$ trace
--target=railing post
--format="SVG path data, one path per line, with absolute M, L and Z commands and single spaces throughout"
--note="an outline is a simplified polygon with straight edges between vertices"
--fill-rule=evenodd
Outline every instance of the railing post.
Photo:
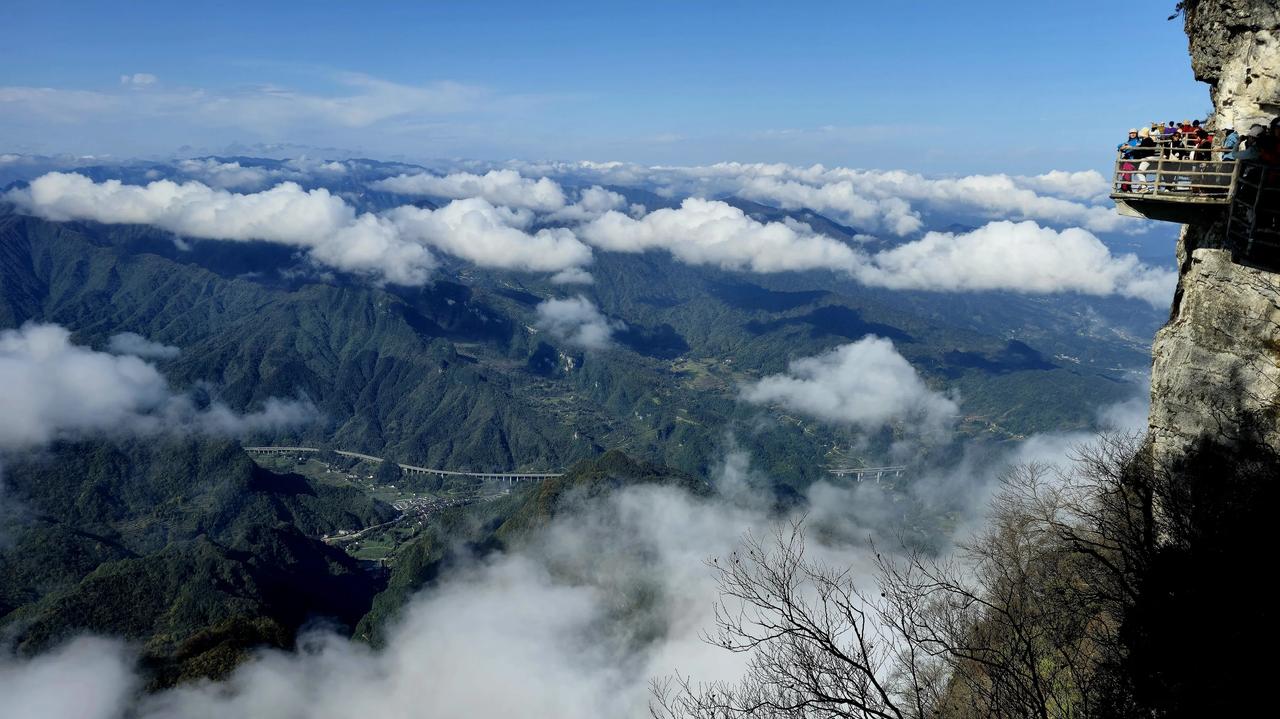
M 1258 205 L 1261 199 L 1262 194 L 1262 189 L 1265 185 L 1267 168 L 1259 164 L 1257 166 L 1259 171 L 1258 184 L 1253 198 L 1252 207 L 1250 208 L 1246 249 L 1246 254 L 1251 254 L 1255 236 L 1258 219 Z

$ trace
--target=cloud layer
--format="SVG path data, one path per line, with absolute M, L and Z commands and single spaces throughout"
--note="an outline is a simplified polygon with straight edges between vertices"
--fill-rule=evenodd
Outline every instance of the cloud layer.
M 786 373 L 768 376 L 744 388 L 742 394 L 744 401 L 760 404 L 772 404 L 822 420 L 854 426 L 866 430 L 876 430 L 887 424 L 897 422 L 926 434 L 941 435 L 951 427 L 959 413 L 957 402 L 943 394 L 929 389 L 909 362 L 896 351 L 891 341 L 876 337 L 868 337 L 853 343 L 844 345 L 818 356 L 800 359 L 790 363 Z
M 28 324 L 17 330 L 0 330 L 0 386 L 5 387 L 5 411 L 0 414 L 0 451 L 39 447 L 57 439 L 124 433 L 139 434 L 188 431 L 230 435 L 295 426 L 317 418 L 312 403 L 271 399 L 257 412 L 242 415 L 217 402 L 201 409 L 188 397 L 174 393 L 157 368 L 137 356 L 102 353 L 71 343 L 69 331 L 57 325 Z
M 482 198 L 469 198 L 454 201 L 439 209 L 429 210 L 403 205 L 384 215 L 404 237 L 422 243 L 479 266 L 512 270 L 557 272 L 582 266 L 592 261 L 592 251 L 569 230 L 562 228 L 545 228 L 531 234 L 523 229 L 531 220 L 530 215 L 504 207 L 497 207 Z
M 383 215 L 359 214 L 341 198 L 322 188 L 307 190 L 290 181 L 260 192 L 243 194 L 211 188 L 199 182 L 177 183 L 163 179 L 141 187 L 110 180 L 100 183 L 78 174 L 52 172 L 35 179 L 28 188 L 10 191 L 5 197 L 29 212 L 53 221 L 88 220 L 112 224 L 147 224 L 190 238 L 272 242 L 300 248 L 316 263 L 397 284 L 415 285 L 424 283 L 438 263 L 431 247 L 481 266 L 515 270 L 560 272 L 591 262 L 591 250 L 566 229 L 543 229 L 531 234 L 522 229 L 533 220 L 529 212 L 494 206 L 482 198 L 460 199 L 434 211 L 404 205 Z
M 566 203 L 565 195 L 557 183 L 544 177 L 536 180 L 525 178 L 513 170 L 494 170 L 482 175 L 467 173 L 456 173 L 441 177 L 423 173 L 410 175 L 404 174 L 374 182 L 370 185 L 375 189 L 402 194 L 421 195 L 458 199 L 479 197 L 493 204 L 544 212 L 549 212 L 563 208 Z
M 144 186 L 126 185 L 114 179 L 99 183 L 79 174 L 49 173 L 33 181 L 28 188 L 9 192 L 8 198 L 28 211 L 53 221 L 88 220 L 111 224 L 147 224 L 187 237 L 239 241 L 261 240 L 305 249 L 315 261 L 341 270 L 374 275 L 397 284 L 422 284 L 437 261 L 423 245 L 404 239 L 390 222 L 369 213 L 359 215 L 341 199 L 323 188 L 305 190 L 290 181 L 258 193 L 240 194 L 211 188 L 199 182 L 174 183 L 163 179 Z
M 602 350 L 612 346 L 612 333 L 626 329 L 626 325 L 620 321 L 607 318 L 591 301 L 580 295 L 574 298 L 545 300 L 536 307 L 535 327 L 547 332 L 557 339 L 571 345 L 588 350 Z
M 136 333 L 126 332 L 116 334 L 110 337 L 108 343 L 108 350 L 114 354 L 132 355 L 143 358 L 154 359 L 171 359 L 177 357 L 180 353 L 180 348 L 157 342 L 153 342 Z
M 1147 225 L 1118 215 L 1106 199 L 1110 183 L 1096 171 L 1071 172 L 1055 171 L 1036 176 L 972 175 L 957 177 L 933 177 L 897 170 L 864 170 L 841 167 L 729 162 L 700 166 L 647 166 L 624 163 L 515 163 L 508 164 L 529 174 L 606 184 L 643 187 L 666 197 L 695 196 L 705 198 L 732 195 L 788 209 L 812 209 L 865 232 L 907 236 L 932 224 L 944 226 L 957 220 L 980 223 L 993 220 L 1029 220 L 1056 227 L 1079 226 L 1094 232 L 1139 231 Z
M 996 220 L 969 231 L 932 232 L 873 252 L 867 243 L 835 239 L 789 217 L 763 222 L 726 202 L 689 196 L 677 207 L 645 212 L 617 193 L 594 185 L 581 190 L 571 205 L 563 189 L 549 178 L 529 179 L 510 169 L 483 174 L 403 175 L 374 184 L 430 185 L 430 192 L 458 198 L 435 210 L 403 205 L 378 214 L 361 213 L 324 188 L 306 190 L 291 181 L 255 193 L 235 193 L 196 182 L 157 181 L 144 186 L 95 181 L 78 174 L 52 172 L 5 196 L 23 209 L 48 219 L 148 224 L 191 238 L 275 242 L 299 248 L 315 263 L 397 284 L 422 285 L 438 265 L 438 252 L 484 268 L 552 273 L 556 282 L 588 282 L 593 248 L 611 252 L 663 251 L 685 264 L 760 273 L 814 270 L 838 271 L 870 286 L 940 292 L 1003 291 L 1044 294 L 1063 292 L 1132 297 L 1159 307 L 1169 301 L 1177 277 L 1172 270 L 1146 266 L 1131 254 L 1115 255 L 1092 232 L 1075 226 L 1059 229 L 1030 221 Z M 725 164 L 704 168 L 648 169 L 656 176 L 673 173 L 685 185 L 744 180 L 735 189 L 751 197 L 750 188 L 772 187 L 768 200 L 786 207 L 830 208 L 843 196 L 850 211 L 867 212 L 896 233 L 914 233 L 921 225 L 920 214 L 900 197 L 877 197 L 868 205 L 852 190 L 848 174 L 875 178 L 873 185 L 947 202 L 991 208 L 991 214 L 1050 216 L 1062 221 L 1087 220 L 1093 210 L 1064 199 L 1042 197 L 1021 184 L 1094 197 L 1097 188 L 1090 173 L 1051 173 L 1034 177 L 978 176 L 953 180 L 929 180 L 913 175 L 781 166 Z M 258 169 L 204 159 L 184 168 L 225 185 L 253 184 L 267 180 Z M 653 177 L 608 166 L 592 166 L 591 175 L 621 172 L 635 182 L 651 182 Z M 343 168 L 309 162 L 304 167 L 331 173 Z
M 858 255 L 848 246 L 829 237 L 813 233 L 807 226 L 775 222 L 761 223 L 747 216 L 743 211 L 724 202 L 690 198 L 683 201 L 678 209 L 662 208 L 637 219 L 613 210 L 580 228 L 579 235 L 600 249 L 623 252 L 640 252 L 657 249 L 666 251 L 685 264 L 715 266 L 723 269 L 744 270 L 763 273 L 815 269 L 852 270 L 859 261 Z
M 815 232 L 807 225 L 792 221 L 762 223 L 727 203 L 689 198 L 676 209 L 661 209 L 637 219 L 613 210 L 579 228 L 579 236 L 600 249 L 621 252 L 666 251 L 683 263 L 762 273 L 805 270 L 830 270 L 845 273 L 868 286 L 941 292 L 998 290 L 1040 294 L 1071 292 L 1100 296 L 1117 295 L 1141 299 L 1157 307 L 1169 302 L 1176 280 L 1175 272 L 1143 265 L 1134 255 L 1114 255 L 1094 234 L 1082 229 L 1053 230 L 1030 222 L 993 222 L 965 234 L 930 232 L 920 239 L 874 253 Z
M 859 267 L 854 274 L 864 283 L 888 288 L 939 291 L 1002 290 L 1041 294 L 1071 291 L 1092 295 L 1117 295 L 1145 300 L 1156 307 L 1168 303 L 1177 279 L 1173 271 L 1145 266 L 1133 255 L 1114 256 L 1096 236 L 1082 229 L 1052 230 L 1030 222 L 1013 223 L 996 221 L 968 233 L 928 233 L 922 239 L 877 253 L 868 264 Z

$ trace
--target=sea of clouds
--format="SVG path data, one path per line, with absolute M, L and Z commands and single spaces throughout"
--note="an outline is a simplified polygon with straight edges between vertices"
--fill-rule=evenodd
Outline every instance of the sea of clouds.
M 206 158 L 176 163 L 173 176 L 136 184 L 62 171 L 46 172 L 3 195 L 20 211 L 51 220 L 149 225 L 191 240 L 264 241 L 293 247 L 317 265 L 403 286 L 428 283 L 444 257 L 483 268 L 546 274 L 561 284 L 586 284 L 598 253 L 661 252 L 681 263 L 749 273 L 830 270 L 869 286 L 942 292 L 998 291 L 1132 297 L 1159 307 L 1171 298 L 1175 275 L 1109 249 L 1097 232 L 1143 232 L 1145 225 L 1117 217 L 1105 201 L 1107 181 L 1095 172 L 929 178 L 911 173 L 733 163 L 696 167 L 652 167 L 618 163 L 525 163 L 393 173 L 370 181 L 367 189 L 400 197 L 401 204 L 374 213 L 323 183 L 351 179 L 351 163 L 300 159 L 272 169 Z M 762 536 L 799 516 L 775 513 L 744 449 L 725 455 L 709 497 L 670 487 L 633 487 L 577 506 L 514 551 L 476 559 L 412 599 L 378 650 L 323 629 L 307 632 L 297 653 L 262 651 L 222 682 L 200 682 L 149 696 L 139 692 L 138 648 L 116 638 L 83 636 L 37 658 L 0 657 L 0 693 L 11 716 L 48 718 L 186 717 L 519 716 L 644 716 L 651 679 L 679 672 L 705 681 L 738 677 L 745 659 L 703 643 L 718 593 L 705 560 L 733 552 L 747 532 Z M 232 435 L 311 422 L 316 410 L 304 400 L 271 400 L 255 412 L 239 413 L 217 403 L 201 405 L 169 386 L 160 368 L 182 350 L 130 333 L 115 334 L 102 351 L 76 344 L 63 326 L 34 324 L 0 332 L 0 386 L 13 388 L 0 421 L 0 453 L 30 450 L 60 439 L 176 432 Z M 930 388 L 888 339 L 869 337 L 790 364 L 786 371 L 740 386 L 739 400 L 865 431 L 893 423 L 912 442 L 946 441 L 959 413 L 954 392 Z M 892 545 L 900 528 L 900 499 L 873 483 L 818 482 L 807 491 L 813 555 L 871 581 L 869 539 Z M 958 513 L 960 528 L 978 527 L 1000 466 L 1021 460 L 1061 461 L 1085 434 L 1049 434 L 1030 438 L 994 456 L 966 456 L 950 466 L 921 469 L 905 489 L 913 502 Z M 585 351 L 607 351 L 625 325 L 573 291 L 537 306 L 534 327 Z M 725 200 L 736 197 L 790 210 L 813 210 L 851 227 L 855 238 L 832 236 L 794 218 L 760 219 Z M 1106 409 L 1099 421 L 1123 430 L 1145 423 L 1143 399 Z M 628 187 L 650 193 L 650 208 L 627 198 Z M 953 228 L 958 217 L 978 224 Z
M 324 184 L 347 179 L 352 162 L 295 159 L 267 168 L 205 158 L 179 161 L 168 169 L 176 176 L 138 184 L 93 179 L 76 172 L 47 172 L 2 196 L 21 211 L 55 221 L 76 220 L 155 226 L 184 238 L 272 242 L 296 248 L 317 265 L 404 286 L 428 283 L 444 255 L 484 269 L 547 274 L 564 285 L 591 282 L 590 267 L 597 253 L 663 252 L 681 263 L 752 273 L 828 270 L 873 287 L 940 292 L 1003 291 L 1032 294 L 1072 293 L 1135 298 L 1159 307 L 1170 301 L 1176 276 L 1171 269 L 1149 266 L 1132 254 L 1113 252 L 1097 233 L 1142 233 L 1148 224 L 1119 216 L 1107 201 L 1108 183 L 1099 173 L 1054 171 L 1035 176 L 981 175 L 936 178 L 898 171 L 733 163 L 688 167 L 653 167 L 616 163 L 511 163 L 503 167 L 403 172 L 366 181 L 364 188 L 401 198 L 404 203 L 379 212 L 364 211 Z M 853 238 L 832 236 L 792 217 L 760 220 L 726 200 L 734 197 L 792 211 L 814 211 L 848 226 Z M 650 192 L 668 206 L 649 207 L 626 199 L 627 188 Z M 412 204 L 417 197 L 439 203 L 433 210 Z

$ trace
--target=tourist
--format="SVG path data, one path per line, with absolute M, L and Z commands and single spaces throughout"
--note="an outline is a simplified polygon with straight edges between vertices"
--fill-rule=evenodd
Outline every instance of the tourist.
M 1236 160 L 1236 153 L 1239 147 L 1240 139 L 1239 133 L 1232 128 L 1226 128 L 1223 132 L 1225 139 L 1222 146 L 1225 151 L 1223 155 L 1223 161 L 1232 162 Z
M 1248 135 L 1243 138 L 1240 144 L 1242 148 L 1237 152 L 1237 156 L 1240 161 L 1254 162 L 1259 160 L 1261 151 L 1260 145 L 1265 143 L 1265 139 L 1268 132 L 1268 128 L 1260 124 L 1254 124 L 1250 129 Z
M 1117 146 L 1117 150 L 1122 152 L 1124 157 L 1127 159 L 1131 157 L 1129 148 L 1135 148 L 1140 145 L 1139 130 L 1136 128 L 1131 128 L 1128 134 L 1128 138 Z
M 1206 162 L 1211 159 L 1212 138 L 1204 128 L 1197 128 L 1196 132 L 1193 136 L 1191 140 L 1196 151 L 1193 156 L 1194 160 L 1200 162 Z
M 1157 153 L 1155 141 L 1151 137 L 1151 131 L 1145 127 L 1140 129 L 1138 133 L 1139 139 L 1136 147 L 1128 151 L 1131 159 L 1138 160 L 1137 169 L 1137 180 L 1139 184 L 1136 191 L 1144 192 L 1156 189 L 1155 183 L 1159 179 L 1155 177 L 1148 178 L 1145 173 L 1151 168 L 1150 158 L 1154 157 Z M 1151 181 L 1151 185 L 1143 184 Z
M 1120 192 L 1129 192 L 1133 189 L 1130 184 L 1132 177 L 1132 171 L 1136 169 L 1136 165 L 1132 161 L 1132 153 L 1140 144 L 1138 128 L 1131 128 L 1128 134 L 1128 139 L 1118 145 L 1117 149 L 1121 154 L 1120 171 L 1119 178 L 1121 182 Z
M 1268 132 L 1262 136 L 1262 140 L 1259 144 L 1259 159 L 1263 164 L 1272 165 L 1280 165 L 1280 115 L 1271 121 Z

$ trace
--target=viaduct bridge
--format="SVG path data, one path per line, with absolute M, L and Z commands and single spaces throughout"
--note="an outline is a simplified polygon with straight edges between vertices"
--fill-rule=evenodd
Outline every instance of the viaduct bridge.
M 461 477 L 485 481 L 502 481 L 510 483 L 529 481 L 536 481 L 563 476 L 563 473 L 538 472 L 499 472 L 495 473 L 456 471 L 422 467 L 404 464 L 397 464 L 406 474 L 445 477 Z M 261 455 L 286 455 L 304 453 L 319 453 L 324 449 L 311 447 L 263 446 L 242 447 L 247 453 Z M 384 462 L 383 458 L 361 453 L 342 450 L 334 450 L 337 455 L 378 463 Z
M 866 467 L 854 467 L 840 466 L 828 467 L 826 471 L 839 477 L 851 476 L 859 482 L 872 477 L 878 483 L 885 478 L 898 478 L 908 470 L 904 464 L 900 466 Z

